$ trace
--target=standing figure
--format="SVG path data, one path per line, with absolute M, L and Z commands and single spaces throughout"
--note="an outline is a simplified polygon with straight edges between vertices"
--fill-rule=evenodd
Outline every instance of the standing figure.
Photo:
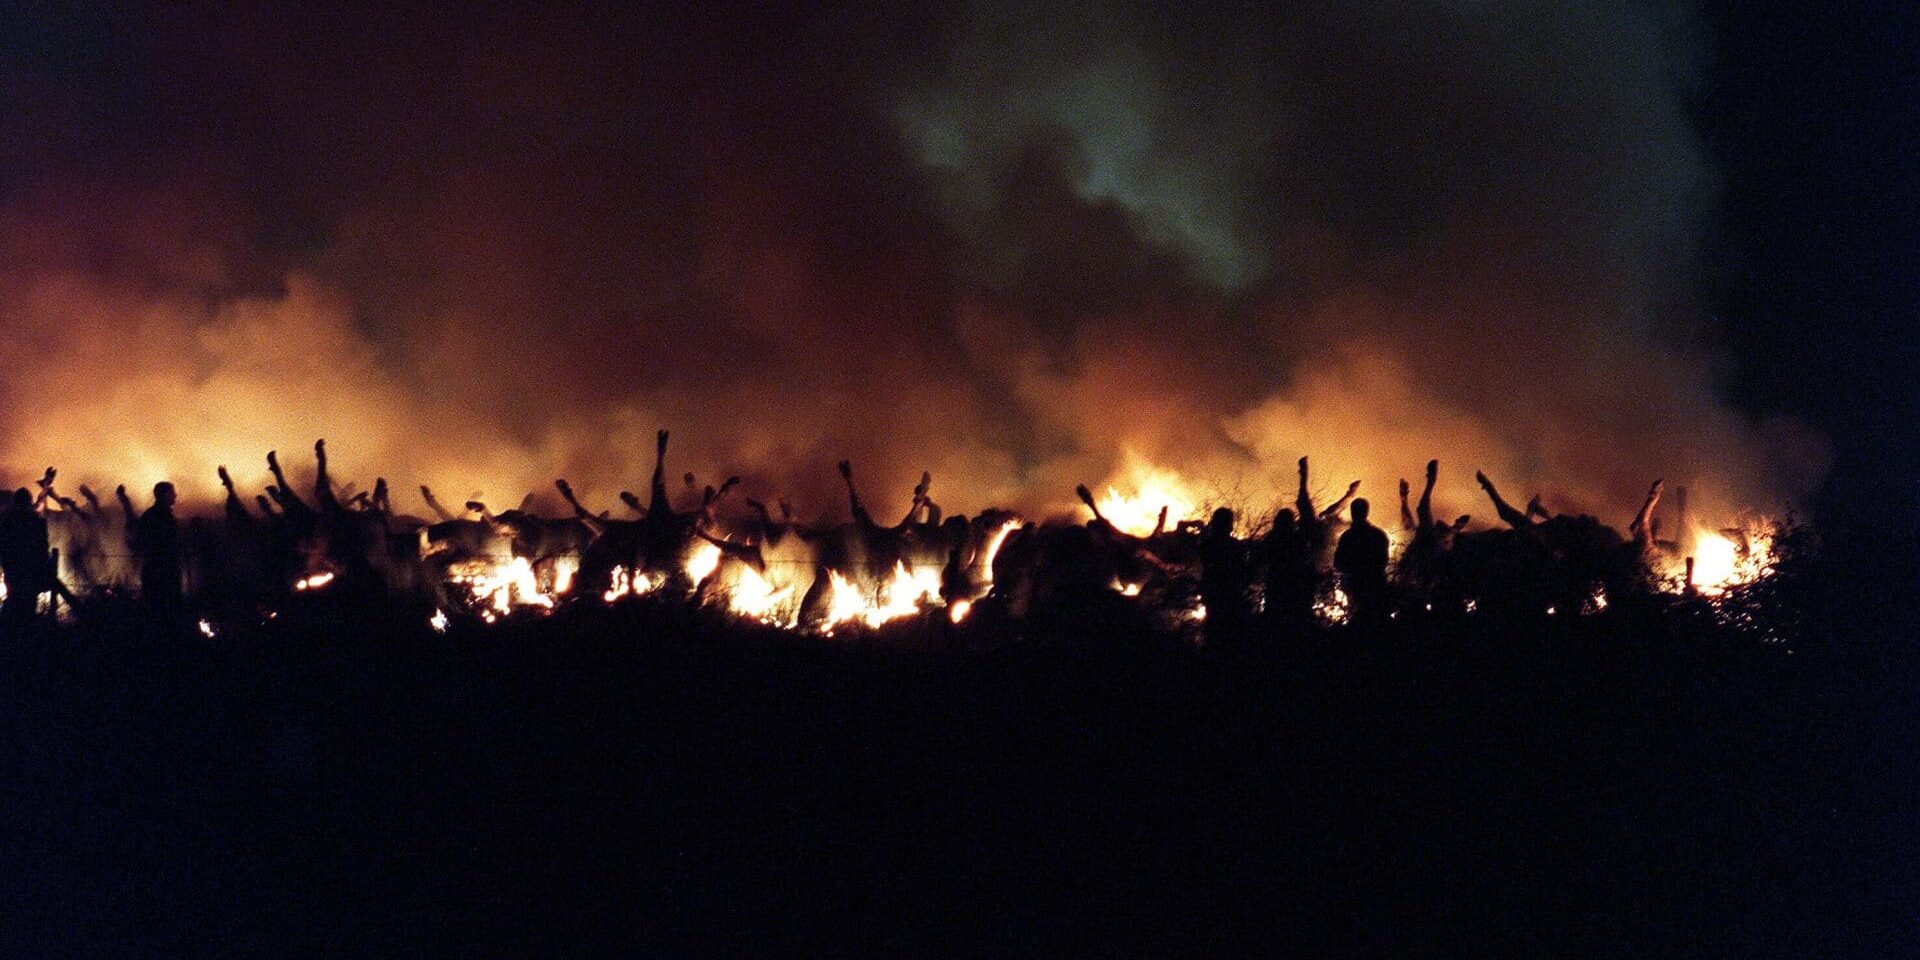
M 1358 623 L 1372 623 L 1384 618 L 1387 599 L 1386 567 L 1388 558 L 1388 539 L 1384 531 L 1368 522 L 1370 504 L 1365 498 L 1353 500 L 1351 507 L 1352 526 L 1340 537 L 1335 554 L 1334 565 L 1339 575 L 1341 585 L 1352 605 L 1354 620 Z
M 1201 566 L 1200 588 L 1206 612 L 1205 628 L 1207 640 L 1214 643 L 1231 642 L 1243 631 L 1247 613 L 1246 597 L 1249 577 L 1245 546 L 1233 535 L 1235 517 L 1230 509 L 1222 507 L 1215 510 L 1200 536 L 1199 547 Z
M 163 481 L 154 486 L 154 505 L 141 514 L 133 530 L 132 547 L 141 559 L 141 597 L 146 606 L 155 613 L 165 616 L 178 616 L 183 606 L 181 545 L 179 525 L 172 508 L 178 497 L 173 484 Z
M 0 572 L 4 577 L 7 593 L 4 604 L 0 604 L 0 619 L 10 627 L 17 627 L 32 621 L 37 612 L 39 597 L 53 588 L 47 525 L 35 508 L 33 495 L 24 487 L 16 490 L 9 507 L 0 518 Z
M 1269 622 L 1286 631 L 1299 632 L 1311 624 L 1317 577 L 1312 550 L 1293 510 L 1282 508 L 1277 513 L 1261 546 L 1262 559 L 1266 567 L 1265 590 L 1265 609 Z

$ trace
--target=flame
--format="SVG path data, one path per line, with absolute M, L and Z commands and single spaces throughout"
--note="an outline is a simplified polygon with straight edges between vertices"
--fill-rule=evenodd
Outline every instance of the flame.
M 950 622 L 958 624 L 965 620 L 972 608 L 973 601 L 962 598 L 955 601 L 948 609 L 948 614 Z
M 1595 614 L 1603 612 L 1608 608 L 1609 602 L 1604 585 L 1596 584 L 1592 592 L 1583 606 L 1582 614 Z
M 1718 530 L 1697 529 L 1695 533 L 1694 567 L 1692 585 L 1702 595 L 1710 597 L 1722 596 L 1729 590 L 1761 579 L 1772 572 L 1774 561 L 1772 531 L 1767 526 L 1758 526 L 1751 528 L 1734 528 L 1729 531 L 1740 535 L 1738 542 Z
M 791 616 L 787 611 L 794 589 L 791 583 L 776 589 L 758 571 L 740 564 L 739 571 L 728 588 L 728 608 L 732 613 L 777 626 L 791 625 Z
M 216 631 L 210 622 L 206 619 L 200 619 L 197 624 L 200 633 L 206 638 L 211 639 L 216 637 Z
M 444 610 L 436 609 L 434 613 L 429 620 L 429 625 L 436 633 L 445 634 L 449 627 L 450 620 Z
M 903 562 L 897 562 L 892 577 L 878 586 L 871 594 L 851 582 L 837 570 L 829 570 L 830 592 L 828 610 L 823 630 L 830 635 L 835 628 L 857 622 L 874 628 L 888 622 L 918 614 L 925 603 L 938 597 L 940 588 L 940 572 L 930 567 L 911 569 Z
M 1137 536 L 1151 535 L 1158 522 L 1161 509 L 1166 508 L 1169 529 L 1180 521 L 1196 518 L 1199 510 L 1199 497 L 1192 493 L 1190 484 L 1176 472 L 1150 465 L 1130 456 L 1125 483 L 1131 493 L 1122 493 L 1120 487 L 1108 484 L 1106 494 L 1098 503 L 1101 515 L 1118 529 Z
M 659 582 L 653 577 L 642 572 L 634 571 L 623 565 L 617 565 L 612 569 L 610 579 L 611 585 L 601 598 L 608 603 L 612 603 L 626 596 L 638 596 L 646 593 L 659 586 Z
M 987 584 L 991 584 L 993 562 L 1007 537 L 1022 525 L 1022 521 L 1016 518 L 1007 521 L 993 533 L 989 537 L 984 547 L 980 567 L 984 572 L 984 579 Z
M 555 559 L 553 566 L 553 584 L 552 593 L 557 596 L 564 596 L 571 591 L 573 581 L 579 569 L 579 557 L 571 555 L 564 555 Z
M 721 560 L 722 552 L 718 546 L 702 541 L 688 557 L 684 568 L 691 582 L 697 587 L 716 570 Z
M 1314 613 L 1323 622 L 1329 624 L 1343 624 L 1349 621 L 1351 613 L 1350 601 L 1346 593 L 1337 584 L 1317 599 L 1314 606 Z M 1473 601 L 1469 600 L 1467 605 L 1470 613 L 1474 607 Z
M 554 598 L 542 590 L 531 562 L 526 557 L 513 557 L 503 562 L 496 560 L 469 560 L 453 565 L 450 581 L 466 589 L 483 620 L 490 623 L 520 607 L 536 607 L 549 610 L 554 607 Z

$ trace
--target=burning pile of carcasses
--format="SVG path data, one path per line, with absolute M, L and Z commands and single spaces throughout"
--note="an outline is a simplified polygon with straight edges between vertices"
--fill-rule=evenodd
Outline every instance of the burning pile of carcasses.
M 1302 457 L 1297 498 L 1269 518 L 1199 518 L 1201 499 L 1163 471 L 1135 490 L 1076 491 L 1091 517 L 1032 522 L 1005 510 L 943 516 L 924 474 L 898 522 L 881 523 L 862 504 L 849 463 L 840 463 L 851 520 L 814 526 L 735 493 L 738 478 L 671 497 L 665 478 L 666 431 L 661 432 L 648 498 L 622 493 L 622 512 L 592 510 L 564 480 L 555 482 L 572 515 L 542 517 L 523 507 L 496 512 L 477 501 L 451 512 L 424 486 L 430 520 L 395 512 L 384 478 L 366 493 L 335 485 L 328 472 L 324 440 L 314 446 L 319 470 L 309 497 L 294 491 L 274 454 L 267 457 L 275 482 L 249 501 L 223 467 L 224 513 L 191 517 L 182 524 L 182 572 L 203 633 L 242 617 L 272 618 L 300 597 L 420 599 L 433 629 L 543 616 L 571 606 L 655 602 L 695 604 L 763 624 L 833 636 L 918 617 L 958 624 L 982 614 L 1013 621 L 1078 609 L 1087 602 L 1129 604 L 1173 627 L 1243 622 L 1241 614 L 1332 625 L 1348 621 L 1355 609 L 1335 557 L 1359 483 L 1331 504 L 1314 504 Z M 1656 482 L 1624 535 L 1588 516 L 1554 515 L 1535 501 L 1517 510 L 1480 476 L 1502 524 L 1469 530 L 1467 518 L 1436 520 L 1430 501 L 1438 463 L 1431 463 L 1417 507 L 1401 482 L 1399 523 L 1381 523 L 1390 546 L 1386 615 L 1594 615 L 1626 596 L 1685 595 L 1707 602 L 1772 574 L 1772 526 L 1762 522 L 1712 530 L 1683 518 L 1677 536 L 1660 537 L 1652 514 L 1663 488 Z M 72 596 L 134 593 L 140 566 L 127 538 L 139 512 L 123 486 L 116 511 L 82 485 L 77 500 L 57 493 L 50 467 L 34 506 L 47 519 L 63 592 Z

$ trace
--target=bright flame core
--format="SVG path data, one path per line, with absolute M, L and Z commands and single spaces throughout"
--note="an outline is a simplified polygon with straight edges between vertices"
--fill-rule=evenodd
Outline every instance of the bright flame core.
M 1731 589 L 1763 578 L 1771 573 L 1775 562 L 1772 531 L 1765 528 L 1736 528 L 1725 532 L 1703 529 L 1695 530 L 1693 587 L 1704 596 L 1715 597 L 1723 595 Z M 1737 533 L 1739 540 L 1728 537 L 1727 533 Z
M 903 562 L 898 562 L 890 579 L 881 582 L 870 592 L 854 583 L 837 570 L 828 570 L 830 586 L 828 609 L 822 631 L 830 634 L 837 628 L 857 622 L 873 627 L 918 614 L 924 604 L 937 598 L 940 591 L 940 570 L 929 567 L 910 568 Z
M 1177 472 L 1148 465 L 1129 457 L 1129 466 L 1121 483 L 1131 492 L 1122 494 L 1120 486 L 1108 484 L 1106 495 L 1097 502 L 1101 515 L 1117 529 L 1138 536 L 1150 536 L 1158 525 L 1161 509 L 1166 508 L 1168 530 L 1182 520 L 1196 519 L 1199 511 L 1199 498 L 1191 492 L 1191 487 Z

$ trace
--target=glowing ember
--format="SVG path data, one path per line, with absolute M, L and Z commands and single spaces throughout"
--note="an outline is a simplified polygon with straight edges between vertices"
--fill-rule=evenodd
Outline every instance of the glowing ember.
M 973 606 L 973 601 L 963 598 L 955 601 L 948 609 L 948 615 L 950 622 L 957 624 L 965 620 Z
M 429 619 L 429 625 L 436 633 L 445 634 L 448 630 L 450 621 L 445 611 L 436 609 L 434 613 Z
M 481 560 L 467 561 L 454 565 L 451 571 L 451 582 L 464 588 L 483 619 L 490 622 L 521 607 L 553 608 L 554 599 L 542 591 L 530 560 L 523 557 L 513 557 L 502 563 L 495 560 Z
M 294 587 L 295 591 L 309 591 L 324 588 L 336 579 L 336 574 L 329 571 L 323 571 L 302 578 L 295 582 Z
M 199 619 L 198 624 L 199 632 L 205 637 L 210 639 L 215 638 L 216 634 L 215 630 L 211 623 L 205 619 Z
M 647 574 L 634 571 L 623 565 L 617 565 L 611 572 L 611 585 L 602 598 L 605 602 L 612 603 L 626 596 L 639 596 L 659 587 L 659 581 Z
M 1606 610 L 1609 603 L 1604 586 L 1596 585 L 1593 591 L 1583 605 L 1582 614 L 1597 614 Z
M 1123 596 L 1130 597 L 1136 597 L 1140 595 L 1143 585 L 1136 583 L 1124 583 L 1117 579 L 1110 582 L 1109 587 Z
M 1323 622 L 1329 624 L 1343 624 L 1348 622 L 1351 612 L 1349 598 L 1340 587 L 1335 586 L 1317 599 L 1314 608 L 1315 615 Z M 1468 604 L 1470 613 L 1473 605 L 1469 600 Z
M 577 574 L 579 567 L 579 561 L 577 557 L 571 556 L 563 556 L 556 559 L 553 564 L 553 581 L 552 594 L 556 596 L 564 596 L 570 592 L 573 580 Z

